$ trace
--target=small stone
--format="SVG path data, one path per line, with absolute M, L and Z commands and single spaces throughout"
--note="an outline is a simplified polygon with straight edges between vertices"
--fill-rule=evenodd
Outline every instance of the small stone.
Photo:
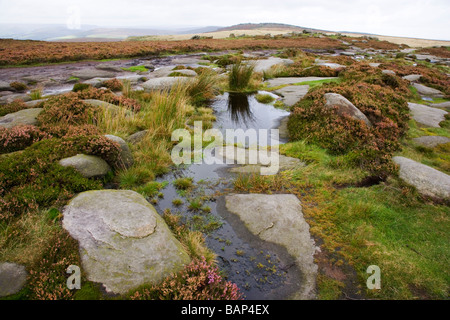
M 397 156 L 392 160 L 400 166 L 399 177 L 407 183 L 415 187 L 419 193 L 423 195 L 446 200 L 450 198 L 450 176 L 440 171 L 420 163 L 407 158 Z
M 443 144 L 450 143 L 450 138 L 446 137 L 438 136 L 424 136 L 417 138 L 413 139 L 414 142 L 422 146 L 430 148 L 433 148 L 439 145 Z
M 425 86 L 421 84 L 415 83 L 411 84 L 417 89 L 418 93 L 422 95 L 427 96 L 433 97 L 440 98 L 444 97 L 444 94 L 440 91 L 436 89 Z
M 143 140 L 143 139 L 147 134 L 150 131 L 148 130 L 144 130 L 137 132 L 133 134 L 126 138 L 126 141 L 129 143 L 133 144 L 133 145 L 138 143 Z
M 5 262 L 0 264 L 0 297 L 3 297 L 18 293 L 21 290 L 25 283 L 27 278 L 27 273 L 24 266 L 13 263 Z
M 104 136 L 111 140 L 118 143 L 121 149 L 120 155 L 119 157 L 119 161 L 123 166 L 125 168 L 129 168 L 133 165 L 134 161 L 132 153 L 126 141 L 119 137 L 112 135 L 106 135 Z
M 90 155 L 78 154 L 76 156 L 65 158 L 59 161 L 59 164 L 65 167 L 72 167 L 82 175 L 87 178 L 96 177 L 101 177 L 106 175 L 111 169 L 107 162 L 99 157 Z
M 37 119 L 38 115 L 42 112 L 43 108 L 30 108 L 11 113 L 6 115 L 0 118 L 0 127 L 8 128 L 12 128 L 19 125 L 37 125 L 38 123 Z
M 372 125 L 365 115 L 357 108 L 347 99 L 340 94 L 332 93 L 325 93 L 324 96 L 327 102 L 326 101 L 325 107 L 329 108 L 338 107 L 337 112 L 341 115 L 345 114 L 357 120 L 361 120 L 365 122 L 367 126 L 371 127 Z

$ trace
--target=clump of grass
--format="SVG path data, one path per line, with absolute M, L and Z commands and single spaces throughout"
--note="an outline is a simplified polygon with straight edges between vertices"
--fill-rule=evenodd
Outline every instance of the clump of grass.
M 74 92 L 78 92 L 89 89 L 90 87 L 91 89 L 91 85 L 83 83 L 78 83 L 74 84 L 72 91 Z
M 11 87 L 17 91 L 21 92 L 26 90 L 28 88 L 26 84 L 25 84 L 21 82 L 15 81 L 10 83 L 10 87 Z
M 155 177 L 154 173 L 150 169 L 143 166 L 133 166 L 127 170 L 119 172 L 118 177 L 119 184 L 121 188 L 127 189 L 131 189 L 139 187 L 138 192 L 147 194 L 149 192 L 149 186 L 144 185 L 153 180 Z M 150 190 L 152 190 L 151 186 Z
M 159 198 L 163 198 L 163 194 L 159 191 L 165 187 L 165 184 L 154 181 L 150 181 L 144 185 L 140 186 L 136 189 L 137 192 L 147 197 L 154 197 L 156 194 Z
M 172 72 L 167 76 L 172 77 L 183 77 L 187 76 L 185 74 L 181 72 L 174 71 Z
M 268 94 L 257 94 L 255 97 L 256 99 L 259 103 L 268 104 L 274 101 L 275 99 L 274 97 Z
M 190 209 L 188 210 L 197 211 L 201 210 L 202 206 L 203 206 L 203 202 L 199 198 L 195 198 L 191 200 L 190 199 L 188 207 Z
M 163 217 L 165 221 L 169 227 L 174 233 L 177 238 L 183 245 L 187 250 L 189 254 L 193 259 L 200 258 L 204 257 L 207 262 L 212 263 L 216 263 L 216 254 L 210 249 L 205 245 L 205 239 L 203 235 L 200 231 L 194 231 L 188 228 L 186 224 L 181 223 L 182 216 L 173 214 L 168 209 L 164 211 Z
M 216 87 L 218 83 L 218 79 L 217 74 L 213 71 L 208 69 L 203 71 L 186 85 L 186 92 L 190 99 L 190 103 L 195 106 L 201 106 L 206 102 L 214 98 L 218 92 Z
M 230 71 L 229 78 L 228 82 L 229 90 L 238 92 L 242 92 L 248 90 L 249 88 L 250 81 L 252 77 L 254 70 L 254 66 L 250 64 L 245 64 L 240 61 L 234 64 L 233 64 Z
M 185 178 L 180 178 L 173 181 L 173 184 L 177 189 L 182 190 L 186 190 L 192 188 L 193 184 L 193 178 L 189 177 L 183 177 Z
M 31 100 L 38 100 L 42 99 L 42 88 L 36 88 L 38 89 L 34 89 L 30 92 L 30 96 Z
M 111 79 L 103 81 L 102 85 L 107 88 L 114 92 L 120 91 L 123 89 L 123 85 L 121 81 L 115 78 L 114 78 L 112 79 Z
M 173 205 L 179 207 L 177 206 L 181 206 L 183 204 L 183 200 L 176 198 L 178 199 L 173 199 L 172 202 Z

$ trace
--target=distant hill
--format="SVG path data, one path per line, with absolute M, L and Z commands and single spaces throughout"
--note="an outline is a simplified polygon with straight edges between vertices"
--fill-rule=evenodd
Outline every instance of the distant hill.
M 239 24 L 227 27 L 221 28 L 215 31 L 223 31 L 244 30 L 269 29 L 281 29 L 285 30 L 290 29 L 294 31 L 298 31 L 300 32 L 305 29 L 309 29 L 310 28 L 306 28 L 287 24 L 273 23 L 242 23 L 244 24 Z
M 4 24 L 0 23 L 0 38 L 10 38 L 20 40 L 34 40 L 57 41 L 118 41 L 123 40 L 131 36 L 161 35 L 203 33 L 217 31 L 220 27 L 215 26 L 175 28 L 155 28 L 107 27 L 102 27 L 91 25 L 81 25 L 80 29 L 68 29 L 66 25 L 60 24 Z

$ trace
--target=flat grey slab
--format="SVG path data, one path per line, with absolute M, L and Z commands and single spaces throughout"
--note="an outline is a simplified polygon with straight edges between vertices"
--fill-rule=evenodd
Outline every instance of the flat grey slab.
M 113 78 L 115 75 L 115 73 L 109 71 L 96 69 L 94 68 L 90 68 L 86 69 L 82 69 L 77 71 L 73 71 L 72 76 L 85 80 L 86 80 L 94 78 Z
M 162 77 L 158 78 L 154 78 L 149 80 L 145 82 L 141 85 L 144 89 L 145 90 L 160 90 L 169 89 L 174 85 L 178 83 L 182 83 L 192 78 L 189 77 Z
M 294 84 L 299 83 L 313 81 L 323 80 L 327 80 L 338 79 L 335 77 L 279 77 L 281 78 L 276 78 L 265 81 L 268 85 L 268 87 L 276 87 L 282 85 Z
M 8 128 L 12 128 L 19 125 L 37 125 L 38 121 L 37 120 L 38 115 L 42 112 L 43 108 L 29 108 L 31 109 L 26 109 L 18 111 L 17 112 L 8 114 L 0 118 L 0 127 Z
M 298 85 L 294 86 L 287 86 L 274 91 L 274 93 L 278 94 L 278 95 L 282 96 L 282 100 L 284 104 L 288 106 L 292 106 L 294 105 L 299 101 L 307 94 L 309 89 L 309 85 Z
M 407 158 L 397 156 L 392 160 L 400 166 L 399 177 L 407 183 L 415 187 L 420 194 L 441 199 L 450 199 L 450 176 L 440 171 L 420 163 Z
M 450 138 L 446 137 L 438 136 L 424 136 L 417 138 L 413 139 L 414 142 L 422 146 L 428 147 L 429 148 L 433 148 L 441 144 L 443 144 L 450 143 Z
M 425 96 L 436 97 L 444 97 L 444 94 L 440 91 L 436 89 L 428 87 L 424 85 L 416 83 L 412 83 L 413 87 L 417 89 L 418 93 Z
M 272 66 L 277 65 L 288 65 L 294 63 L 292 60 L 288 59 L 283 59 L 275 57 L 270 57 L 267 59 L 256 60 L 255 65 L 254 71 L 257 72 L 261 72 L 268 71 Z
M 301 273 L 302 282 L 300 285 L 300 290 L 291 298 L 296 299 L 314 299 L 315 295 L 316 279 L 318 267 L 314 262 L 314 256 L 316 249 L 314 241 L 311 237 L 308 224 L 305 220 L 303 216 L 301 203 L 295 195 L 289 194 L 278 194 L 274 195 L 256 194 L 233 194 L 225 197 L 226 205 L 227 210 L 239 216 L 249 231 L 263 240 L 283 246 L 294 259 Z
M 413 119 L 419 123 L 431 127 L 440 127 L 439 123 L 445 120 L 446 111 L 424 105 L 412 103 L 408 103 L 408 106 L 411 112 Z

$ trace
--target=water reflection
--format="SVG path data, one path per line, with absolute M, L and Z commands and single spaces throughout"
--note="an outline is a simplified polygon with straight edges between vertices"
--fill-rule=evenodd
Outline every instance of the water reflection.
M 246 126 L 251 123 L 255 122 L 255 117 L 252 112 L 250 106 L 248 97 L 246 94 L 236 93 L 229 93 L 228 100 L 228 111 L 232 120 L 234 124 L 245 124 Z

